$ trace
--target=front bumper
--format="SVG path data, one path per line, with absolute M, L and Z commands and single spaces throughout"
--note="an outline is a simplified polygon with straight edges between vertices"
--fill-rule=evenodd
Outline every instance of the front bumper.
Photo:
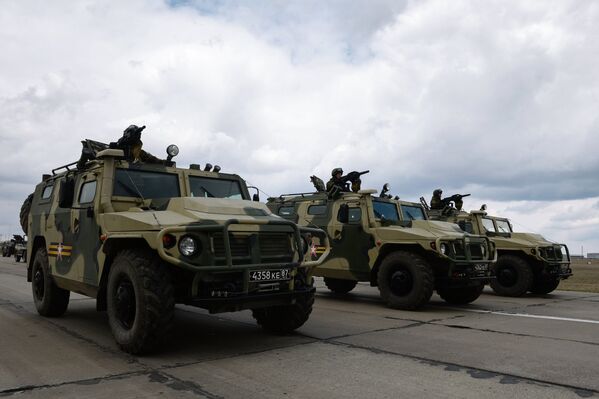
M 461 239 L 456 239 L 452 237 L 443 237 L 436 240 L 434 247 L 438 251 L 438 255 L 449 263 L 447 274 L 448 278 L 454 280 L 468 280 L 488 282 L 492 277 L 490 267 L 491 263 L 497 262 L 497 252 L 494 243 L 489 238 L 480 236 L 474 237 L 467 236 Z M 443 245 L 445 245 L 445 254 L 441 250 Z

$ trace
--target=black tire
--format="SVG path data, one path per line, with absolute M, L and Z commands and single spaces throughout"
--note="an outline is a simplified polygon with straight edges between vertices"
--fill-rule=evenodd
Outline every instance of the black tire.
M 146 353 L 157 348 L 168 334 L 172 326 L 174 311 L 174 289 L 168 269 L 155 254 L 147 250 L 139 249 L 128 249 L 119 252 L 112 263 L 107 282 L 107 310 L 110 326 L 116 342 L 123 351 L 133 354 L 139 354 Z
M 388 306 L 395 309 L 413 310 L 422 306 L 429 301 L 433 291 L 434 283 L 434 276 L 432 270 L 423 258 L 413 253 L 402 251 L 398 251 L 388 255 L 382 262 L 377 277 L 378 285 L 381 297 L 386 301 Z
M 530 293 L 541 295 L 547 294 L 553 291 L 558 287 L 560 280 L 557 278 L 549 276 L 541 276 L 536 278 L 533 283 L 530 289 Z
M 32 291 L 35 305 L 39 314 L 46 317 L 58 317 L 63 315 L 66 311 L 68 306 L 70 295 L 70 291 L 59 288 L 55 283 L 51 276 L 47 253 L 45 248 L 39 248 L 35 253 L 32 268 Z
M 350 292 L 357 285 L 357 281 L 353 280 L 348 280 L 340 279 L 325 277 L 324 280 L 325 284 L 329 290 L 337 294 L 346 294 Z
M 33 193 L 27 197 L 22 205 L 20 212 L 20 223 L 23 230 L 26 235 L 28 234 L 28 218 L 30 211 L 33 198 Z
M 531 288 L 533 281 L 533 272 L 527 262 L 518 256 L 510 255 L 500 255 L 498 260 L 492 267 L 496 278 L 491 280 L 490 285 L 496 294 L 504 296 L 517 297 L 524 295 Z
M 15 260 L 17 263 L 20 262 L 21 258 L 21 256 L 15 256 Z
M 288 334 L 300 327 L 307 321 L 312 311 L 314 300 L 314 293 L 312 292 L 297 298 L 295 304 L 255 309 L 252 310 L 252 315 L 258 324 L 267 331 L 280 335 Z
M 476 300 L 482 293 L 485 284 L 479 284 L 481 285 L 467 287 L 451 288 L 446 287 L 437 289 L 437 292 L 443 300 L 451 304 L 467 304 L 472 302 Z

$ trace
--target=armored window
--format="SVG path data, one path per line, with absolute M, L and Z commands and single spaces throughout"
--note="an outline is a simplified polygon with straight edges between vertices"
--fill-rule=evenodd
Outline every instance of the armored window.
M 180 197 L 178 175 L 174 174 L 126 169 L 116 169 L 113 195 L 117 196 L 132 197 L 142 197 L 146 199 L 167 198 Z
M 402 214 L 403 216 L 403 220 L 425 220 L 426 218 L 424 212 L 422 208 L 418 206 L 413 206 L 401 205 Z
M 383 219 L 389 221 L 395 222 L 399 221 L 399 215 L 398 211 L 397 206 L 393 203 L 378 201 L 373 201 L 373 208 L 374 214 L 377 219 Z
M 280 207 L 278 211 L 278 215 L 285 217 L 287 216 L 291 216 L 295 213 L 294 211 L 294 207 L 292 206 L 282 206 L 284 207 Z
M 503 233 L 508 233 L 512 232 L 512 230 L 511 226 L 507 220 L 502 220 L 496 219 L 495 221 L 496 223 L 498 232 Z
M 48 199 L 51 197 L 54 185 L 49 185 L 45 187 L 42 193 L 41 199 L 43 200 Z
M 474 231 L 472 223 L 468 221 L 462 220 L 458 222 L 458 224 L 462 231 L 472 234 L 474 234 Z
M 327 205 L 310 205 L 308 209 L 308 214 L 311 215 L 323 215 L 327 213 Z
M 362 213 L 361 208 L 357 207 L 350 207 L 348 210 L 348 218 L 347 223 L 359 223 L 361 220 Z M 340 209 L 337 216 L 337 220 L 341 222 L 343 222 L 342 213 L 342 209 Z
M 82 186 L 80 192 L 79 199 L 79 203 L 82 204 L 86 203 L 90 203 L 94 200 L 96 191 L 97 183 L 96 179 L 93 181 L 85 182 Z
M 243 197 L 239 182 L 235 180 L 217 179 L 198 176 L 190 176 L 189 179 L 190 182 L 191 196 L 196 197 L 207 197 L 231 199 L 243 199 Z
M 482 218 L 482 224 L 486 231 L 495 233 L 495 227 L 493 223 L 493 220 L 489 218 Z

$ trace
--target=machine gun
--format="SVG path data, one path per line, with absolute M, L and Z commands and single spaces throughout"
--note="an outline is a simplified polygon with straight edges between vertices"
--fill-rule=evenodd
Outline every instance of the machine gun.
M 443 207 L 446 207 L 451 206 L 452 201 L 454 203 L 457 210 L 461 210 L 463 205 L 462 197 L 463 198 L 472 195 L 470 194 L 465 194 L 463 195 L 459 194 L 454 194 L 454 195 L 442 199 L 441 201 L 443 205 Z
M 341 177 L 340 180 L 345 186 L 347 189 L 348 184 L 351 183 L 351 191 L 353 192 L 357 192 L 360 190 L 361 186 L 361 181 L 360 176 L 364 174 L 369 173 L 369 169 L 365 171 L 360 172 L 356 171 L 353 171 L 344 176 Z

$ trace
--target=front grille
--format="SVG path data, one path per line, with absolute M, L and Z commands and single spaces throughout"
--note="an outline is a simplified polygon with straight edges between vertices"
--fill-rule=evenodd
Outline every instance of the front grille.
M 482 247 L 483 248 L 482 244 L 477 243 L 473 244 L 470 244 L 469 249 L 470 247 L 470 252 L 472 259 L 482 259 L 484 258 L 483 251 Z
M 563 255 L 560 247 L 544 247 L 544 248 L 540 248 L 540 255 L 544 258 L 550 261 L 560 261 L 563 259 Z
M 231 253 L 233 260 L 233 264 L 243 264 L 250 263 L 250 261 L 264 263 L 287 262 L 291 262 L 294 256 L 294 252 L 291 245 L 291 235 L 288 233 L 274 233 L 266 232 L 249 234 L 251 233 L 238 234 L 230 232 L 229 237 L 231 248 Z M 226 255 L 225 247 L 222 233 L 217 233 L 213 235 L 213 250 L 216 258 L 220 258 L 222 262 Z
M 259 236 L 259 245 L 262 256 L 274 256 L 291 253 L 290 236 L 284 233 L 261 233 Z
M 231 252 L 232 257 L 248 257 L 250 254 L 250 235 L 236 235 L 232 233 L 229 233 L 229 237 Z M 224 243 L 223 234 L 218 233 L 213 235 L 213 241 L 214 253 L 216 257 L 225 257 L 226 255 L 225 247 Z

